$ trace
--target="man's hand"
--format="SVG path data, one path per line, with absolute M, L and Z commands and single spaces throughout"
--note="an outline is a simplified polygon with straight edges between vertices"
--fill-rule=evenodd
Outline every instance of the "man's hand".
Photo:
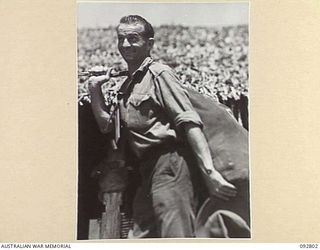
M 108 126 L 112 123 L 111 122 L 109 111 L 105 103 L 105 100 L 102 92 L 101 85 L 108 81 L 110 79 L 110 75 L 112 68 L 108 69 L 104 67 L 98 66 L 91 69 L 90 72 L 93 76 L 89 78 L 88 86 L 91 97 L 91 107 L 96 120 L 101 132 L 104 133 L 109 133 L 112 126 Z
M 228 200 L 236 195 L 236 189 L 233 185 L 226 181 L 220 173 L 214 168 L 209 146 L 203 133 L 199 126 L 195 125 L 191 123 L 186 123 L 184 126 L 186 133 L 188 141 L 198 162 L 198 165 L 203 172 L 204 179 L 205 179 L 210 195 L 218 197 L 224 200 Z M 208 175 L 204 169 L 210 170 L 212 174 Z
M 210 195 L 215 196 L 222 199 L 227 201 L 231 198 L 236 196 L 237 192 L 235 186 L 230 183 L 224 179 L 222 175 L 217 171 L 213 171 L 208 177 L 207 184 L 210 188 L 208 189 L 210 194 Z
M 101 66 L 96 66 L 91 69 L 90 72 L 93 76 L 90 77 L 88 81 L 88 86 L 90 91 L 95 90 L 93 89 L 100 88 L 105 82 L 109 81 L 112 68 L 108 68 Z M 106 72 L 105 74 L 103 73 Z

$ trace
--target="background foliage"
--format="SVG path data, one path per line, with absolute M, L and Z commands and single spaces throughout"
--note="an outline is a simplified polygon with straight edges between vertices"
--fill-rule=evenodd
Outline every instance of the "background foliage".
M 201 93 L 209 96 L 229 106 L 233 111 L 237 120 L 240 117 L 247 120 L 248 86 L 248 25 L 224 27 L 186 27 L 178 25 L 164 25 L 159 27 L 155 27 L 155 44 L 152 53 L 153 58 L 172 67 L 181 80 L 182 84 L 196 90 Z M 119 53 L 117 49 L 117 40 L 115 28 L 111 26 L 104 28 L 83 28 L 78 30 L 78 67 L 79 71 L 88 71 L 92 66 L 101 65 L 111 67 L 118 69 L 125 69 L 126 65 Z M 88 95 L 86 77 L 79 77 L 78 81 L 79 99 L 80 104 L 86 101 L 90 101 Z M 123 78 L 114 78 L 110 84 L 104 86 L 104 91 L 107 102 L 110 96 L 107 89 L 114 86 L 118 82 L 123 81 Z M 241 113 L 245 113 L 245 118 L 241 117 Z

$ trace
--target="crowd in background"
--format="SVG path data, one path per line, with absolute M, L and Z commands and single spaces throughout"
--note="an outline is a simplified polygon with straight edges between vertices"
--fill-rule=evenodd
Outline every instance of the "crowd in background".
M 166 64 L 173 68 L 183 84 L 228 105 L 231 106 L 244 97 L 247 101 L 248 95 L 248 25 L 216 28 L 217 27 L 186 27 L 178 25 L 164 25 L 155 28 L 155 43 L 152 52 L 152 57 L 157 60 Z M 111 27 L 93 29 L 83 28 L 78 30 L 78 71 L 88 71 L 92 66 L 101 65 L 109 67 L 114 67 L 119 70 L 124 70 L 126 66 L 117 49 L 117 39 L 115 27 Z M 86 77 L 79 77 L 79 101 L 87 92 L 86 81 Z M 105 87 L 104 91 L 118 81 L 122 81 L 122 78 L 114 78 L 112 83 Z

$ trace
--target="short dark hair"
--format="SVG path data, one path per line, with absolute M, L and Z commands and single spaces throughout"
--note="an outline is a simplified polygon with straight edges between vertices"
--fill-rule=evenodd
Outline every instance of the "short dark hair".
M 120 20 L 120 24 L 131 24 L 138 23 L 143 25 L 144 27 L 144 34 L 143 34 L 145 38 L 153 38 L 154 36 L 154 30 L 152 26 L 147 20 L 142 17 L 138 15 L 129 15 L 122 17 Z M 119 27 L 119 25 L 117 28 L 117 32 Z

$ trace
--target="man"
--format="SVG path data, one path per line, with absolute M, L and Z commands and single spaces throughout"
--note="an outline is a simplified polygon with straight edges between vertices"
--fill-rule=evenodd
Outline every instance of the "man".
M 129 146 L 137 158 L 142 179 L 142 183 L 136 195 L 133 207 L 134 227 L 131 236 L 135 238 L 146 237 L 178 237 L 194 237 L 194 225 L 195 209 L 194 192 L 189 171 L 199 168 L 208 175 L 214 188 L 210 189 L 210 194 L 225 200 L 236 196 L 236 188 L 222 177 L 213 164 L 208 144 L 202 131 L 202 121 L 194 109 L 185 90 L 169 67 L 153 61 L 149 55 L 154 43 L 154 32 L 152 26 L 142 17 L 135 15 L 130 15 L 122 18 L 117 28 L 118 40 L 118 49 L 128 66 L 129 75 L 120 90 L 123 94 L 119 99 L 119 107 L 121 119 Z M 107 133 L 112 131 L 110 119 L 110 110 L 105 104 L 101 89 L 101 85 L 109 81 L 111 69 L 103 76 L 94 76 L 89 79 L 89 88 L 93 113 L 102 132 Z M 92 70 L 99 71 L 100 67 Z M 196 165 L 192 160 L 196 158 Z

